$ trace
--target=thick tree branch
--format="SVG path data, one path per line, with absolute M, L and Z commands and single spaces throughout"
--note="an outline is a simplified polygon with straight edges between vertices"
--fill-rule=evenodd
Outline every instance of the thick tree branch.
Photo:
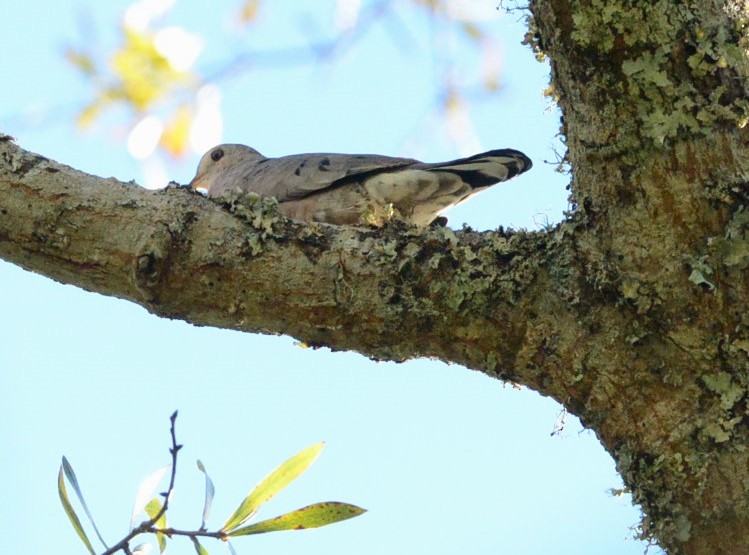
M 27 269 L 89 290 L 130 300 L 161 316 L 183 319 L 192 323 L 256 332 L 292 335 L 310 344 L 357 351 L 377 359 L 403 360 L 421 356 L 435 357 L 527 383 L 559 396 L 516 362 L 523 352 L 534 352 L 535 367 L 545 358 L 535 345 L 544 333 L 533 330 L 547 312 L 559 319 L 566 311 L 559 266 L 561 230 L 555 234 L 454 232 L 449 229 L 421 230 L 396 224 L 380 229 L 347 228 L 325 225 L 306 225 L 279 218 L 268 205 L 245 197 L 220 205 L 182 188 L 151 192 L 132 185 L 87 175 L 26 151 L 5 139 L 0 146 L 0 256 Z

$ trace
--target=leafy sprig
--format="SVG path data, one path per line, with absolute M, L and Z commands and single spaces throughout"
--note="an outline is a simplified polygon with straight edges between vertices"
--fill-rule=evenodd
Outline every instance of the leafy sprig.
M 182 447 L 176 442 L 175 424 L 177 416 L 176 410 L 170 417 L 170 431 L 172 443 L 170 448 L 171 464 L 160 469 L 144 480 L 138 491 L 131 519 L 130 532 L 110 548 L 105 542 L 96 525 L 83 496 L 75 473 L 67 458 L 63 457 L 58 477 L 58 491 L 64 509 L 73 527 L 91 555 L 97 554 L 70 500 L 66 482 L 72 487 L 93 529 L 105 549 L 100 555 L 113 555 L 120 552 L 130 555 L 145 553 L 147 544 L 131 545 L 135 537 L 152 533 L 155 537 L 161 553 L 165 551 L 168 540 L 178 536 L 184 536 L 190 539 L 199 555 L 209 555 L 199 540 L 203 538 L 211 538 L 228 542 L 231 538 L 270 532 L 321 527 L 361 515 L 366 511 L 354 505 L 338 502 L 322 502 L 313 504 L 270 519 L 248 524 L 262 505 L 281 491 L 306 470 L 318 457 L 324 446 L 322 442 L 305 449 L 285 461 L 264 478 L 243 500 L 221 528 L 212 532 L 206 528 L 215 491 L 214 485 L 201 461 L 197 461 L 198 468 L 205 476 L 205 498 L 200 529 L 194 530 L 181 530 L 167 525 L 167 512 L 175 484 L 178 453 Z M 167 472 L 171 472 L 168 489 L 158 497 L 152 497 L 154 490 Z M 149 518 L 139 523 L 138 519 L 144 511 Z

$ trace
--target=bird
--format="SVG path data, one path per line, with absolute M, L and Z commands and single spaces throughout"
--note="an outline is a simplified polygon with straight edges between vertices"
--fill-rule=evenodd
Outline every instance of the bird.
M 187 186 L 213 197 L 224 197 L 237 189 L 277 199 L 279 213 L 292 219 L 342 225 L 369 225 L 380 226 L 394 218 L 420 226 L 426 226 L 444 219 L 439 214 L 497 183 L 506 181 L 530 169 L 533 163 L 524 153 L 511 149 L 499 149 L 440 163 L 425 163 L 414 159 L 368 154 L 364 155 L 323 153 L 297 154 L 268 159 L 251 147 L 240 144 L 221 144 L 210 149 L 201 158 L 195 176 Z

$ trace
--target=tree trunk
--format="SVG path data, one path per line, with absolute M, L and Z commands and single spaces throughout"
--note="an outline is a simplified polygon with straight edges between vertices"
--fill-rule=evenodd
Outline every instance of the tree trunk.
M 195 323 L 255 332 L 289 334 L 311 344 L 358 351 L 373 358 L 395 360 L 426 356 L 459 363 L 493 376 L 521 383 L 558 400 L 597 433 L 644 512 L 643 531 L 672 553 L 749 553 L 749 406 L 747 401 L 749 338 L 749 247 L 746 179 L 749 169 L 745 124 L 749 121 L 747 10 L 741 3 L 532 0 L 528 42 L 552 60 L 552 90 L 563 111 L 576 210 L 567 221 L 546 232 L 454 232 L 448 229 L 417 229 L 395 223 L 378 230 L 291 222 L 275 215 L 273 203 L 239 196 L 218 204 L 181 188 L 152 193 L 131 185 L 90 176 L 22 150 L 6 137 L 0 137 L 0 258 L 82 288 L 135 301 L 156 314 Z
M 580 287 L 577 299 L 582 328 L 575 359 L 578 384 L 568 386 L 573 408 L 595 429 L 646 514 L 645 529 L 672 553 L 749 553 L 749 461 L 747 457 L 748 307 L 747 176 L 749 171 L 746 124 L 749 117 L 747 40 L 747 3 L 687 0 L 579 2 L 563 0 L 533 0 L 530 42 L 551 58 L 553 91 L 564 113 L 563 130 L 573 171 L 576 232 L 569 240 Z

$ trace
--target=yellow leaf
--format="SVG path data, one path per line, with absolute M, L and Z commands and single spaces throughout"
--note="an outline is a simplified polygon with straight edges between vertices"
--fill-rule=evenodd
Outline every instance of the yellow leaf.
M 162 510 L 162 502 L 157 498 L 152 498 L 146 505 L 144 509 L 148 516 L 152 519 Z M 164 534 L 157 532 L 156 534 L 159 547 L 160 553 L 164 553 L 166 549 L 166 537 Z M 167 527 L 166 515 L 164 512 L 154 524 L 156 528 L 163 529 Z
M 87 54 L 81 51 L 78 51 L 69 47 L 64 50 L 64 57 L 75 67 L 87 76 L 92 76 L 96 74 L 96 69 L 92 58 Z
M 366 512 L 366 510 L 350 504 L 337 502 L 324 502 L 311 505 L 286 514 L 245 527 L 233 530 L 227 534 L 233 537 L 278 531 L 307 529 L 320 527 L 356 517 Z
M 172 156 L 176 158 L 183 156 L 187 150 L 189 134 L 193 119 L 193 113 L 191 109 L 185 105 L 181 105 L 168 122 L 161 136 L 160 143 L 164 150 Z
M 415 0 L 415 4 L 420 4 L 425 6 L 431 11 L 435 12 L 441 9 L 440 0 Z
M 307 448 L 288 459 L 269 474 L 252 490 L 229 518 L 222 528 L 221 532 L 229 532 L 240 526 L 255 514 L 259 507 L 287 486 L 310 466 L 319 455 L 324 446 L 324 441 Z
M 239 11 L 239 17 L 240 23 L 245 24 L 251 23 L 253 21 L 257 18 L 259 10 L 260 0 L 245 0 Z
M 76 119 L 77 125 L 82 129 L 87 129 L 94 121 L 97 118 L 103 107 L 103 103 L 99 100 L 95 100 L 82 109 Z
M 63 466 L 61 466 L 58 477 L 58 491 L 63 508 L 80 539 L 83 541 L 91 555 L 95 555 L 95 552 L 83 528 L 77 515 L 70 502 L 64 480 L 64 473 Z
M 463 106 L 463 102 L 460 93 L 451 87 L 444 98 L 443 105 L 446 112 L 450 112 L 461 109 Z
M 125 43 L 122 48 L 115 53 L 112 60 L 112 64 L 115 74 L 119 78 L 124 99 L 131 103 L 135 109 L 143 111 L 167 92 L 168 88 L 184 77 L 182 73 L 174 70 L 164 56 L 156 49 L 153 37 L 148 33 L 142 33 L 126 27 L 125 32 Z
M 483 82 L 483 86 L 485 90 L 491 92 L 495 92 L 500 89 L 500 85 L 498 79 L 493 75 L 487 75 Z
M 477 42 L 481 41 L 484 37 L 484 33 L 479 27 L 472 23 L 463 21 L 460 25 L 465 34 L 473 40 Z

